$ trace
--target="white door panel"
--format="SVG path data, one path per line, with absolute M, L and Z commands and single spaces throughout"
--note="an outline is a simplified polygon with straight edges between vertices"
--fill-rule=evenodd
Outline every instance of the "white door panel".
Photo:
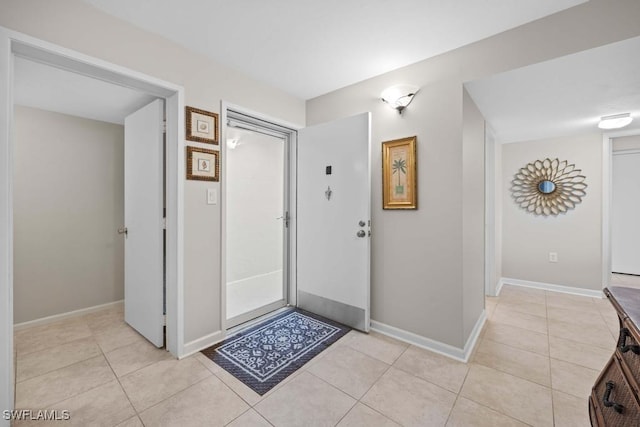
M 162 100 L 156 100 L 125 118 L 125 225 L 127 230 L 125 245 L 125 321 L 159 348 L 164 345 L 163 320 L 163 187 L 163 134 L 162 129 L 164 105 Z
M 640 216 L 640 153 L 626 154 L 613 154 L 612 173 L 612 236 L 611 240 L 612 252 L 612 272 L 640 275 L 640 224 L 638 220 Z
M 298 131 L 297 263 L 298 306 L 364 331 L 369 330 L 370 255 L 370 113 L 364 113 L 356 116 L 306 128 Z M 358 232 L 365 235 L 358 238 Z

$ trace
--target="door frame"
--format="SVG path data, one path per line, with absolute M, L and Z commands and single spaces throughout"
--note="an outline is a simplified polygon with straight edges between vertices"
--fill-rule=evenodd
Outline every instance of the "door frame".
M 223 100 L 221 104 L 221 140 L 220 144 L 221 158 L 220 195 L 221 211 L 221 257 L 220 280 L 221 285 L 220 306 L 221 323 L 224 337 L 231 328 L 227 323 L 226 308 L 227 299 L 226 290 L 227 279 L 226 274 L 227 246 L 226 241 L 227 236 L 226 229 L 227 220 L 226 205 L 227 180 L 226 175 L 227 143 L 227 121 L 229 117 L 229 111 L 240 113 L 250 118 L 271 123 L 284 130 L 288 130 L 289 142 L 288 162 L 289 166 L 288 190 L 289 212 L 290 217 L 288 238 L 289 250 L 289 256 L 287 268 L 288 280 L 287 299 L 289 305 L 295 306 L 297 302 L 296 261 L 297 222 L 296 217 L 297 195 L 297 130 L 302 128 L 303 126 L 290 123 Z
M 640 130 L 636 129 L 608 132 L 603 134 L 602 155 L 602 228 L 601 236 L 602 258 L 602 288 L 609 286 L 611 279 L 612 251 L 611 242 L 612 226 L 611 222 L 612 204 L 612 162 L 613 154 L 612 139 L 620 137 L 640 135 Z
M 0 397 L 0 409 L 13 409 L 14 405 L 13 292 L 13 73 L 13 62 L 16 55 L 123 86 L 137 89 L 165 100 L 167 128 L 166 138 L 167 150 L 166 164 L 167 230 L 166 268 L 167 280 L 167 349 L 175 357 L 181 357 L 184 352 L 183 262 L 184 184 L 185 163 L 184 142 L 184 90 L 181 86 L 50 43 L 0 26 L 0 99 L 5 101 L 0 103 L 0 205 L 0 335 Z M 0 420 L 0 426 L 8 425 L 8 421 Z

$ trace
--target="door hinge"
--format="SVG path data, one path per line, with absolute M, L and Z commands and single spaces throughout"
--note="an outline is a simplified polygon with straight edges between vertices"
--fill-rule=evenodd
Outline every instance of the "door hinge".
M 166 326 L 167 322 L 166 324 L 166 314 L 163 314 L 163 326 Z
M 289 224 L 290 218 L 289 213 L 290 212 L 286 211 L 284 221 L 286 229 L 287 228 L 289 228 Z
M 162 227 L 165 231 L 167 228 L 167 219 L 165 218 L 163 218 L 162 223 Z
M 167 124 L 166 120 L 163 120 L 161 128 L 163 134 L 166 134 L 167 128 Z

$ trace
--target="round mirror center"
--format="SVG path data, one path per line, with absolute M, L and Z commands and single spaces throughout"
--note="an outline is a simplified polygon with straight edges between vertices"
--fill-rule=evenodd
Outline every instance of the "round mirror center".
M 544 180 L 538 183 L 538 189 L 541 193 L 545 194 L 549 194 L 555 191 L 556 187 L 555 183 L 549 180 Z

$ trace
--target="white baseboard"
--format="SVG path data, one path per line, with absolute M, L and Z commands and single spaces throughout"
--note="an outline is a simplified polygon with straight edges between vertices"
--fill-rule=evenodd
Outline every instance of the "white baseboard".
M 503 284 L 544 290 L 562 293 L 595 298 L 604 298 L 604 293 L 600 290 L 595 290 L 579 288 L 569 286 L 553 284 L 508 278 L 502 278 L 501 283 Z
M 504 284 L 504 278 L 501 278 L 498 282 L 496 289 L 495 296 L 498 297 L 500 297 L 499 296 Z
M 180 360 L 187 357 L 211 346 L 221 341 L 226 337 L 223 331 L 217 331 L 213 333 L 200 338 L 190 342 L 184 344 L 183 355 L 180 356 Z
M 466 363 L 471 355 L 487 317 L 485 311 L 483 310 L 470 335 L 463 349 L 456 347 L 391 326 L 377 321 L 371 320 L 371 330 L 390 337 L 413 345 L 454 359 Z
M 124 300 L 120 300 L 114 302 L 103 304 L 59 314 L 54 315 L 30 321 L 19 323 L 14 325 L 14 331 L 22 330 L 27 328 L 49 324 L 65 319 L 77 317 L 115 307 L 120 306 L 124 304 Z

